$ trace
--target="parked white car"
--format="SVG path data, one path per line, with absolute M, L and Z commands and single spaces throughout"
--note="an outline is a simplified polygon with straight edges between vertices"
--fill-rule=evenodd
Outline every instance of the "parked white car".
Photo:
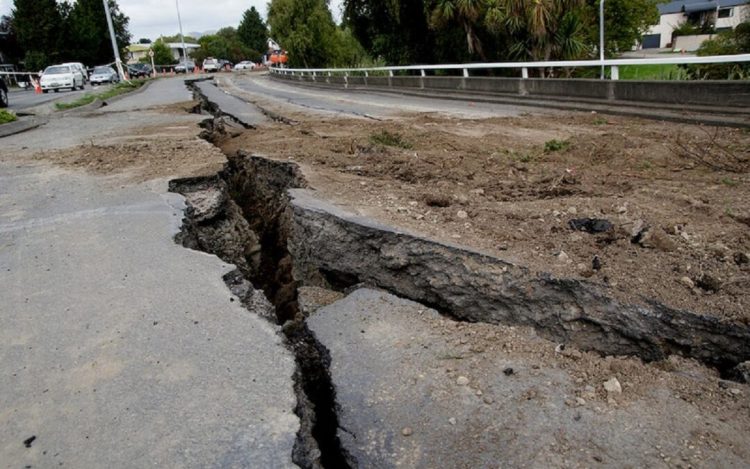
M 40 85 L 44 93 L 47 93 L 51 90 L 58 91 L 67 88 L 74 90 L 78 88 L 84 89 L 84 83 L 82 74 L 74 67 L 67 65 L 55 65 L 46 68 L 41 76 Z
M 204 72 L 208 73 L 213 72 L 218 72 L 220 67 L 219 64 L 218 60 L 209 57 L 204 60 L 203 63 L 202 67 Z
M 77 70 L 81 73 L 84 83 L 86 83 L 89 79 L 88 72 L 85 66 L 81 63 L 76 62 L 74 63 L 64 63 L 60 65 L 65 65 L 70 66 Z
M 236 71 L 243 70 L 252 70 L 256 68 L 256 64 L 254 62 L 250 61 L 241 61 L 234 66 L 234 70 Z

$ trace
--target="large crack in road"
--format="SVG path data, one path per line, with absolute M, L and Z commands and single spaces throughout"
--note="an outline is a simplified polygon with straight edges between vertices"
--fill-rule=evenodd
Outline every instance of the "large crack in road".
M 299 303 L 299 288 L 308 285 L 347 293 L 364 284 L 432 307 L 451 320 L 490 324 L 531 326 L 542 337 L 603 355 L 635 356 L 646 361 L 663 360 L 674 354 L 694 358 L 721 371 L 726 377 L 742 377 L 743 363 L 750 359 L 750 328 L 650 302 L 648 306 L 625 304 L 612 298 L 594 283 L 531 275 L 523 267 L 465 248 L 439 243 L 354 216 L 316 198 L 298 166 L 241 152 L 229 156 L 223 171 L 213 177 L 172 180 L 170 190 L 184 195 L 188 205 L 179 244 L 211 253 L 237 266 L 238 271 L 224 278 L 232 290 L 248 305 L 263 305 L 269 319 L 280 325 L 297 360 L 296 385 L 299 400 L 296 412 L 302 423 L 293 460 L 302 467 L 353 467 L 363 463 L 341 443 L 340 409 L 331 375 L 331 355 L 311 331 Z M 204 138 L 213 142 L 225 129 L 222 109 L 194 87 L 206 110 L 215 116 L 205 126 Z

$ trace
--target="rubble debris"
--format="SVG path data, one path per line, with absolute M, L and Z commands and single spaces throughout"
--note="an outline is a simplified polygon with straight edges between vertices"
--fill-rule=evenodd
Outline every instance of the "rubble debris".
M 576 231 L 582 231 L 593 234 L 606 232 L 612 230 L 614 226 L 611 222 L 605 219 L 587 218 L 578 218 L 576 219 L 570 219 L 569 224 L 570 228 Z

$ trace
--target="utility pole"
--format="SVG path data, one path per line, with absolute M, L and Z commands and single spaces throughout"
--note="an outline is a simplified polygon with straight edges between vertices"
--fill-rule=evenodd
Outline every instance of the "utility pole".
M 185 65 L 185 69 L 186 73 L 188 72 L 187 67 L 187 60 L 188 60 L 186 47 L 184 39 L 183 30 L 181 21 L 181 17 L 179 7 L 179 0 L 175 0 L 178 18 L 179 27 L 181 43 L 183 52 L 183 61 Z
M 599 36 L 600 34 L 599 48 L 600 60 L 602 64 L 601 69 L 600 77 L 603 81 L 605 73 L 604 61 L 605 59 L 604 52 L 604 4 L 605 0 L 600 0 L 599 23 Z
M 121 80 L 126 80 L 119 51 L 117 44 L 111 13 L 109 7 L 108 0 L 103 0 L 104 7 L 109 30 L 115 59 L 116 67 Z

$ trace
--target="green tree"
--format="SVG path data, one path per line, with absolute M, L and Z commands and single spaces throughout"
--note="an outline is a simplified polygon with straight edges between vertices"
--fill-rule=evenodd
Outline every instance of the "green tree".
M 180 43 L 181 41 L 179 34 L 171 36 L 161 36 L 159 39 L 166 43 Z M 185 43 L 198 44 L 199 40 L 191 36 L 184 36 Z
M 18 43 L 18 39 L 13 22 L 13 18 L 9 16 L 2 16 L 0 19 L 0 63 L 10 63 L 17 64 L 23 57 L 23 51 Z
M 449 22 L 439 28 L 430 28 L 430 14 L 434 2 L 430 0 L 344 0 L 344 22 L 369 55 L 390 64 L 440 63 L 466 61 L 465 33 L 457 23 Z
M 584 5 L 581 0 L 539 0 L 532 2 L 526 2 L 515 0 L 497 0 L 493 2 L 495 8 L 489 18 L 489 24 L 495 31 L 503 29 L 507 33 L 510 45 L 508 49 L 510 57 L 517 59 L 529 59 L 539 61 L 555 59 L 577 59 L 589 52 L 586 40 L 586 19 Z
M 470 55 L 475 53 L 479 55 L 482 59 L 487 60 L 482 43 L 478 35 L 477 27 L 480 19 L 487 11 L 487 2 L 484 0 L 436 0 L 430 10 L 431 25 L 436 28 L 440 28 L 444 27 L 451 22 L 455 22 L 461 26 L 465 33 L 467 50 Z
M 170 48 L 166 44 L 165 42 L 160 39 L 151 44 L 151 49 L 154 53 L 154 65 L 172 65 L 178 62 L 174 57 Z M 141 59 L 140 62 L 150 64 L 152 59 L 148 56 Z
M 695 54 L 699 56 L 728 55 L 750 53 L 750 19 L 738 24 L 734 30 L 723 31 L 714 38 L 703 42 Z M 746 62 L 733 64 L 715 64 L 695 65 L 687 67 L 691 76 L 701 79 L 750 79 L 750 65 Z
M 59 58 L 60 42 L 60 27 L 62 20 L 56 0 L 14 0 L 14 6 L 12 12 L 13 22 L 17 37 L 18 45 L 23 52 L 25 65 L 28 70 L 35 70 L 42 69 Z
M 267 50 L 266 41 L 268 37 L 268 28 L 255 7 L 251 7 L 250 9 L 245 11 L 241 22 L 238 27 L 237 32 L 241 41 L 246 47 L 252 51 L 254 57 L 258 57 Z
M 89 65 L 107 63 L 114 60 L 106 17 L 102 0 L 77 0 L 70 12 L 69 19 L 72 41 L 72 54 L 71 58 Z M 125 49 L 129 43 L 131 37 L 128 31 L 129 18 L 121 12 L 115 0 L 109 0 L 109 6 L 112 17 L 116 39 L 121 55 L 125 55 Z
M 199 41 L 200 47 L 191 54 L 192 58 L 198 62 L 201 62 L 209 57 L 220 59 L 227 59 L 235 63 L 244 60 L 251 58 L 256 61 L 260 54 L 247 47 L 240 39 L 237 30 L 231 27 L 227 27 L 220 30 L 215 34 L 202 36 Z
M 289 52 L 289 66 L 317 67 L 327 65 L 335 61 L 335 43 L 337 39 L 336 27 L 329 9 L 327 0 L 271 0 L 268 6 L 268 20 L 272 37 L 285 49 Z
M 657 6 L 658 0 L 606 0 L 604 5 L 605 31 L 605 54 L 610 57 L 629 50 L 647 33 L 651 26 L 659 23 L 659 14 Z M 599 0 L 588 0 L 588 10 L 589 24 L 587 28 L 590 43 L 598 49 L 599 33 Z

